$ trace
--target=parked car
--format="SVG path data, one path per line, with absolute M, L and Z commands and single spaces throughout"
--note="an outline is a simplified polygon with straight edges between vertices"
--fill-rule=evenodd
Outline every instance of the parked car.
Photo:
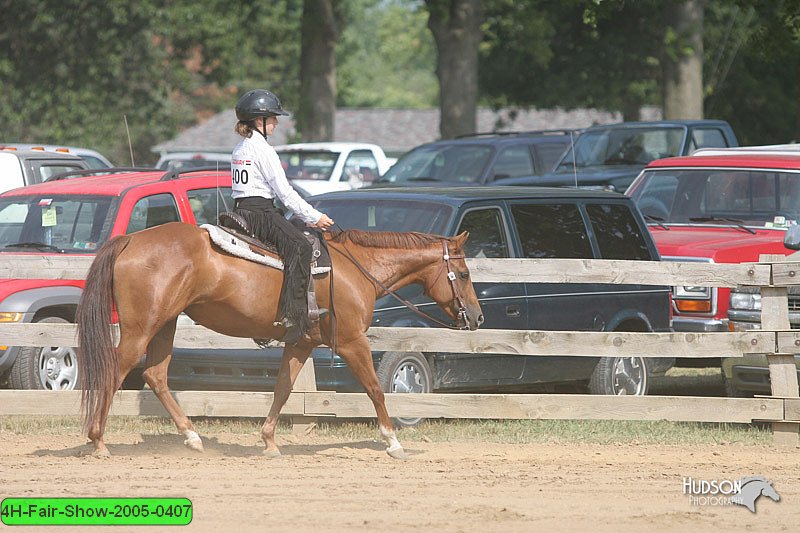
M 349 190 L 370 184 L 390 168 L 392 160 L 386 156 L 382 148 L 374 144 L 346 142 L 316 142 L 281 145 L 275 146 L 287 176 L 295 189 L 304 191 L 308 195 L 313 195 L 340 190 Z
M 722 372 L 727 395 L 733 397 L 751 397 L 756 394 L 771 395 L 771 383 L 768 362 L 766 355 L 760 354 L 749 354 L 741 358 L 722 358 Z M 736 331 L 743 331 L 761 328 L 761 299 L 759 287 L 741 287 L 731 290 L 728 316 L 730 329 Z M 789 310 L 790 329 L 800 329 L 800 287 L 794 286 L 788 288 Z M 800 355 L 794 355 L 798 374 L 800 378 Z
M 612 191 L 624 192 L 644 167 L 653 160 L 674 156 L 688 155 L 698 149 L 706 147 L 729 147 L 738 146 L 738 141 L 731 127 L 727 122 L 719 120 L 671 120 L 665 121 L 631 122 L 594 126 L 586 129 L 575 139 L 574 146 L 566 151 L 550 173 L 537 178 L 522 178 L 501 180 L 497 184 L 514 185 L 565 186 L 606 189 Z
M 497 187 L 470 187 L 466 188 L 405 188 L 361 189 L 312 197 L 310 202 L 344 227 L 367 230 L 416 231 L 449 235 L 470 231 L 465 253 L 470 257 L 598 258 L 654 261 L 660 258 L 645 223 L 629 198 L 615 193 L 561 189 Z M 601 394 L 647 394 L 650 376 L 663 373 L 672 365 L 672 358 L 554 357 L 444 353 L 373 352 L 373 361 L 385 392 L 427 392 L 440 391 L 487 392 L 576 389 Z M 519 283 L 477 283 L 475 287 L 486 319 L 482 328 L 603 331 L 669 331 L 669 288 L 633 285 Z M 200 350 L 175 350 L 169 376 L 172 388 L 240 389 L 271 390 L 278 372 L 280 349 L 265 350 L 260 358 L 234 362 L 222 352 L 209 358 Z M 320 390 L 361 391 L 337 356 L 333 361 L 339 377 L 333 380 L 330 351 L 321 347 L 312 352 Z M 377 301 L 372 326 L 427 327 L 432 325 L 388 295 Z M 440 319 L 445 319 L 433 302 L 424 297 L 418 285 L 399 290 L 400 294 Z
M 466 229 L 472 233 L 468 254 L 474 257 L 571 257 L 655 260 L 659 257 L 642 218 L 629 199 L 620 195 L 588 191 L 500 188 L 471 188 L 465 189 L 367 190 L 333 193 L 311 200 L 345 226 L 366 229 L 417 230 L 451 235 Z M 230 174 L 207 171 L 176 173 L 142 171 L 48 182 L 0 194 L 0 250 L 1 254 L 74 255 L 94 254 L 108 238 L 176 220 L 199 224 L 214 221 L 218 212 L 230 209 Z M 482 356 L 474 354 L 409 354 L 375 352 L 374 361 L 385 390 L 422 392 L 436 390 L 520 390 L 536 384 L 553 388 L 564 383 L 585 385 L 595 393 L 646 394 L 649 376 L 666 371 L 673 360 L 636 358 Z M 668 287 L 518 283 L 514 284 L 483 284 L 477 287 L 489 328 L 630 331 L 669 331 Z M 226 390 L 272 390 L 280 364 L 281 350 L 255 348 L 248 350 L 175 349 L 169 372 L 170 386 L 175 389 Z M 0 319 L 13 322 L 73 322 L 83 280 L 0 280 Z M 0 353 L 0 374 L 5 373 L 12 388 L 71 389 L 77 385 L 77 355 L 71 347 L 9 347 Z M 313 356 L 320 390 L 358 391 L 362 390 L 338 355 L 332 360 L 328 349 L 316 349 Z M 378 302 L 373 325 L 421 325 L 417 316 L 386 298 Z M 427 306 L 417 288 L 404 296 Z M 133 372 L 126 385 L 141 386 L 141 375 Z
M 183 171 L 195 168 L 213 168 L 221 170 L 230 170 L 231 153 L 227 152 L 170 152 L 162 154 L 155 166 L 155 168 L 167 170 Z
M 627 193 L 645 216 L 663 260 L 721 263 L 757 262 L 761 254 L 791 254 L 783 244 L 787 228 L 797 223 L 800 216 L 800 155 L 770 154 L 739 154 L 732 151 L 730 155 L 698 156 L 664 159 L 652 162 L 633 183 Z M 730 289 L 712 287 L 676 286 L 673 295 L 673 326 L 676 331 L 712 332 L 729 330 L 728 316 Z
M 0 149 L 0 192 L 28 185 L 39 183 L 56 174 L 68 171 L 89 169 L 86 161 L 74 155 L 63 153 L 38 150 L 21 150 L 13 149 Z
M 724 148 L 702 148 L 695 151 L 690 155 L 755 155 L 768 153 L 772 153 L 790 155 L 800 155 L 800 144 L 796 143 L 787 143 L 787 144 L 743 146 Z
M 384 176 L 375 182 L 374 186 L 459 186 L 490 185 L 499 180 L 517 177 L 538 176 L 549 172 L 570 144 L 572 139 L 578 133 L 568 130 L 544 130 L 527 132 L 481 133 L 424 144 L 413 149 L 401 157 Z
M 0 196 L 0 254 L 6 257 L 16 254 L 59 255 L 92 255 L 112 236 L 129 233 L 171 221 L 183 221 L 197 224 L 215 221 L 217 212 L 231 209 L 230 173 L 200 172 L 180 175 L 161 171 L 143 171 L 56 180 L 9 191 Z M 1 279 L 0 284 L 0 320 L 7 322 L 73 322 L 84 280 Z M 77 384 L 77 355 L 71 346 L 38 347 L 3 346 L 0 352 L 0 376 L 4 376 L 14 389 L 74 389 Z M 128 384 L 141 386 L 141 374 L 134 373 Z
M 109 168 L 114 166 L 105 156 L 96 150 L 80 147 L 56 145 L 19 143 L 0 143 L 0 148 L 5 149 L 28 150 L 37 150 L 51 152 L 72 154 L 81 158 L 85 161 L 90 169 L 96 169 Z

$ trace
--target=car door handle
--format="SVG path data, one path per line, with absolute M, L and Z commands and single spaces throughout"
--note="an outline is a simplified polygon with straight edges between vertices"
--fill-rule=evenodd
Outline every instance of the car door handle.
M 517 305 L 511 305 L 506 307 L 506 315 L 512 317 L 519 317 L 520 315 L 520 307 Z

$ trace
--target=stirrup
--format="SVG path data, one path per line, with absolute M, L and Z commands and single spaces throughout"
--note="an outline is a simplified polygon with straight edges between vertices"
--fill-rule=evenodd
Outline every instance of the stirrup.
M 328 314 L 329 314 L 329 310 L 326 308 L 319 308 L 315 310 L 311 309 L 309 311 L 309 319 L 313 322 L 317 321 Z
M 277 339 L 287 345 L 293 345 L 297 343 L 303 335 L 303 334 L 299 325 L 295 324 L 288 318 L 281 319 L 283 320 L 273 322 L 273 326 L 286 328 L 286 331 L 282 338 Z

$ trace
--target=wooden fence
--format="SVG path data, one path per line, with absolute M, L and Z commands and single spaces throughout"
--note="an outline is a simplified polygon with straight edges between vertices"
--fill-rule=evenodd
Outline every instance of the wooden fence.
M 368 333 L 373 350 L 532 355 L 679 357 L 685 358 L 738 357 L 752 353 L 767 354 L 773 396 L 752 398 L 566 395 L 548 394 L 387 394 L 387 406 L 393 416 L 440 418 L 664 420 L 715 422 L 771 421 L 777 444 L 797 445 L 800 422 L 800 398 L 793 354 L 800 351 L 800 330 L 789 329 L 787 286 L 800 283 L 800 256 L 762 256 L 760 263 L 729 264 L 560 259 L 468 259 L 474 282 L 602 283 L 736 287 L 742 285 L 762 287 L 762 329 L 742 332 L 688 333 L 654 333 L 488 330 L 472 332 L 425 328 L 371 328 Z M 293 416 L 296 422 L 308 422 L 308 417 L 373 417 L 374 411 L 367 395 L 316 391 L 313 364 L 308 361 L 282 414 Z M 181 391 L 173 394 L 189 416 L 265 416 L 272 393 Z M 0 259 L 0 278 L 83 279 L 93 257 L 20 256 Z M 21 391 L 1 390 L 0 415 L 78 414 L 79 392 Z M 5 345 L 50 346 L 75 344 L 75 329 L 72 324 L 0 324 L 0 338 Z M 178 326 L 175 346 L 199 348 L 255 348 L 253 340 L 221 336 L 200 326 Z M 167 415 L 150 391 L 119 391 L 112 415 Z

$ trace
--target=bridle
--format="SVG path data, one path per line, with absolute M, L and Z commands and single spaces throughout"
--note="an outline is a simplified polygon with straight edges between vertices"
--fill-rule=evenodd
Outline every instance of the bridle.
M 457 320 L 462 322 L 464 326 L 455 326 L 444 322 L 417 308 L 413 303 L 402 297 L 394 291 L 387 287 L 379 280 L 362 266 L 347 248 L 343 241 L 342 247 L 347 256 L 359 269 L 363 274 L 371 280 L 384 291 L 392 296 L 409 309 L 421 316 L 439 325 L 449 329 L 460 330 L 465 330 L 469 329 L 467 318 L 467 310 L 462 296 L 456 283 L 456 275 L 453 271 L 451 263 L 451 259 L 464 259 L 466 255 L 451 255 L 449 251 L 447 239 L 443 239 L 442 242 L 443 253 L 442 254 L 443 262 L 440 269 L 431 285 L 435 285 L 442 273 L 446 270 L 448 279 L 453 293 L 453 301 L 458 304 Z M 331 247 L 334 250 L 339 251 L 337 248 Z

